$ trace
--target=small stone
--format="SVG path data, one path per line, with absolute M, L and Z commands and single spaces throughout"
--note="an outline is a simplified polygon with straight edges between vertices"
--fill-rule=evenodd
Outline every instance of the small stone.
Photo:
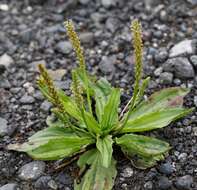
M 19 190 L 18 185 L 14 183 L 10 183 L 5 185 L 1 187 L 0 186 L 0 190 Z
M 57 51 L 64 54 L 68 54 L 71 53 L 72 49 L 72 46 L 70 42 L 68 41 L 62 41 L 58 43 L 57 42 L 56 49 Z
M 193 127 L 192 130 L 193 128 L 194 136 L 197 136 L 197 127 Z
M 103 6 L 103 7 L 108 8 L 109 8 L 114 4 L 114 0 L 101 0 L 101 2 Z
M 173 72 L 174 72 L 176 77 L 183 79 L 187 79 L 192 78 L 196 75 L 195 74 L 193 67 L 190 63 L 188 59 L 183 57 L 178 57 L 176 58 L 169 59 L 164 63 L 163 67 L 164 71 Z
M 0 10 L 3 11 L 8 11 L 9 9 L 9 8 L 8 4 L 0 4 Z
M 110 17 L 106 20 L 106 29 L 110 31 L 112 33 L 113 33 L 118 29 L 119 25 L 120 24 L 118 19 Z
M 21 35 L 21 41 L 25 43 L 29 43 L 33 38 L 34 34 L 34 30 L 30 28 L 27 29 L 23 31 L 22 31 L 20 35 Z
M 86 33 L 81 33 L 79 37 L 82 43 L 93 43 L 94 38 L 94 34 L 91 32 L 84 32 Z
M 134 175 L 132 174 L 134 173 L 132 168 L 128 167 L 126 168 L 125 168 L 121 174 L 122 177 L 128 178 Z
M 51 177 L 49 176 L 41 176 L 40 179 L 39 177 L 35 183 L 35 188 L 38 189 L 43 190 L 44 189 L 48 189 L 49 187 L 48 188 L 48 183 L 51 179 Z
M 169 190 L 172 185 L 172 182 L 166 177 L 162 177 L 164 176 L 160 177 L 158 182 L 158 186 L 160 190 Z
M 145 190 L 152 190 L 153 188 L 153 183 L 150 181 L 149 181 L 145 183 L 144 186 Z
M 71 81 L 67 80 L 68 81 L 54 81 L 55 87 L 56 85 L 59 89 L 68 90 L 70 89 L 70 85 Z
M 63 69 L 51 70 L 49 68 L 48 72 L 53 79 L 53 80 L 60 81 L 61 81 L 63 77 L 67 72 L 67 71 Z
M 2 65 L 6 68 L 7 68 L 12 64 L 14 63 L 14 59 L 13 61 L 12 57 L 5 53 L 6 54 L 3 54 L 0 58 L 0 65 Z
M 160 76 L 163 70 L 163 68 L 162 67 L 158 67 L 156 70 L 155 68 L 154 75 L 158 77 L 159 76 Z
M 11 84 L 10 83 L 6 78 L 7 77 L 1 76 L 0 77 L 0 88 L 4 88 L 7 89 L 11 88 Z
M 185 55 L 190 55 L 195 53 L 195 47 L 196 41 L 194 40 L 185 40 L 183 41 L 182 41 L 174 45 L 171 49 L 169 55 L 169 57 L 175 57 Z
M 178 156 L 178 160 L 182 161 L 180 162 L 185 162 L 187 159 L 187 153 L 182 153 Z
M 173 80 L 173 74 L 168 72 L 164 72 L 163 73 L 162 72 L 160 76 L 159 80 L 160 78 L 160 83 L 167 84 L 171 84 Z
M 185 176 L 180 177 L 176 180 L 175 184 L 178 190 L 190 190 L 191 188 L 191 186 L 193 182 L 193 177 L 189 175 L 185 175 Z
M 194 96 L 194 104 L 197 108 L 197 96 Z
M 42 161 L 35 161 L 31 162 L 21 167 L 19 171 L 19 175 L 18 175 L 20 179 L 25 180 L 35 180 L 39 178 L 44 172 L 45 168 L 45 163 Z
M 30 96 L 26 94 L 20 99 L 20 102 L 23 104 L 30 104 L 35 102 L 35 101 L 34 97 Z
M 84 5 L 86 5 L 91 1 L 89 0 L 79 0 L 80 3 Z
M 48 183 L 48 185 L 51 189 L 56 190 L 58 189 L 58 185 L 57 184 L 54 180 L 50 180 Z
M 52 104 L 46 100 L 41 104 L 40 108 L 42 111 L 48 113 L 46 112 L 50 112 L 49 111 L 52 106 Z
M 196 70 L 197 70 L 197 55 L 194 55 L 190 57 L 190 60 Z
M 7 135 L 10 135 L 8 136 L 12 135 L 13 131 L 14 133 L 14 128 L 9 127 L 7 123 L 8 123 L 6 119 L 0 117 L 0 137 Z
M 159 166 L 159 171 L 164 174 L 169 175 L 173 173 L 174 172 L 174 168 L 173 165 L 168 162 L 167 163 L 161 164 L 160 168 Z
M 99 63 L 99 67 L 101 71 L 105 74 L 109 74 L 114 72 L 115 70 L 114 64 L 116 60 L 116 57 L 112 56 L 111 57 L 103 56 L 101 62 Z
M 159 53 L 155 54 L 155 60 L 157 63 L 161 63 L 165 62 L 168 58 L 168 52 L 166 51 L 160 51 Z

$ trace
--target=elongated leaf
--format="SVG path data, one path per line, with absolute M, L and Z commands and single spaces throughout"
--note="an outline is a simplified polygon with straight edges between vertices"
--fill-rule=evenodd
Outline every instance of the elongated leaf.
M 117 124 L 118 120 L 118 107 L 120 103 L 120 89 L 114 89 L 116 88 L 112 89 L 112 91 L 107 103 L 106 104 L 104 108 L 104 111 L 102 117 L 101 126 L 103 130 L 110 129 L 115 125 L 113 124 Z
M 112 153 L 113 151 L 112 146 L 113 142 L 112 137 L 108 135 L 108 136 L 105 137 L 101 139 L 100 136 L 97 140 L 96 146 L 99 151 L 100 152 L 102 161 L 101 160 L 102 166 L 103 166 L 107 168 L 108 168 L 111 163 Z
M 93 132 L 95 134 L 99 134 L 99 133 L 101 130 L 100 126 L 96 120 L 94 118 L 89 112 L 85 112 L 84 110 L 83 116 L 84 114 L 84 118 L 86 125 L 87 129 L 91 132 Z
M 92 149 L 84 153 L 82 154 L 84 155 L 81 155 L 77 163 L 77 165 L 81 168 L 82 168 L 86 165 L 91 165 L 95 160 L 96 159 L 97 159 L 98 154 L 100 154 L 97 149 L 93 148 L 95 149 Z
M 151 167 L 156 164 L 157 161 L 164 159 L 164 155 L 167 153 L 170 148 L 169 144 L 163 141 L 159 140 L 155 138 L 132 134 L 126 134 L 119 138 L 116 138 L 116 142 L 121 148 L 124 153 L 125 154 L 130 158 L 134 166 L 141 169 L 145 169 L 149 167 Z
M 113 158 L 110 165 L 108 168 L 103 167 L 101 163 L 100 156 L 100 154 L 98 154 L 91 166 L 89 170 L 87 171 L 80 184 L 75 183 L 75 185 L 74 189 L 77 190 L 112 190 L 113 185 L 117 172 L 115 166 L 116 163 Z
M 183 103 L 183 98 L 188 92 L 189 94 L 189 90 L 185 88 L 173 87 L 171 88 L 167 88 L 154 93 L 155 94 L 151 95 L 147 101 L 144 101 L 132 111 L 132 113 L 129 118 L 129 120 L 133 120 L 137 118 L 147 114 L 151 112 L 155 112 L 162 109 L 177 107 L 181 107 Z
M 147 114 L 142 115 L 142 116 L 135 119 L 130 119 L 127 123 L 125 127 L 121 130 L 121 133 L 134 132 L 140 132 L 147 131 L 155 129 L 164 127 L 171 123 L 173 121 L 186 115 L 190 113 L 193 109 L 176 108 L 173 108 L 169 109 L 152 112 L 150 112 Z
M 168 151 L 170 148 L 169 144 L 165 142 L 152 137 L 149 137 L 141 135 L 130 134 L 126 134 L 119 138 L 116 138 L 116 143 L 121 147 L 123 151 L 128 153 L 128 155 L 131 151 L 131 153 L 135 153 L 139 155 L 147 157 L 150 156 L 162 154 Z
M 55 127 L 49 127 L 37 133 L 31 137 L 30 137 L 28 142 L 21 145 L 15 144 L 17 145 L 11 145 L 7 148 L 10 149 L 25 152 L 26 152 L 32 157 L 36 159 L 45 160 L 55 160 L 69 156 L 71 156 L 76 153 L 90 144 L 94 143 L 94 139 L 84 134 L 82 138 L 78 136 L 69 129 L 65 128 Z
M 94 85 L 93 90 L 94 88 L 94 90 L 96 105 L 96 111 L 97 117 L 99 121 L 100 123 L 101 121 L 103 116 L 104 110 L 105 104 L 106 106 L 107 101 L 112 89 L 111 86 L 106 79 L 102 78 Z

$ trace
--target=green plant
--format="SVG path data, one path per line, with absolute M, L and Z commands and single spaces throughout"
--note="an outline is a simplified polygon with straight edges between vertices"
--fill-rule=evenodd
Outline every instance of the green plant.
M 54 106 L 52 111 L 58 119 L 57 121 L 52 123 L 47 120 L 48 127 L 30 137 L 27 143 L 8 145 L 9 149 L 26 152 L 34 159 L 45 160 L 55 160 L 67 157 L 73 158 L 80 156 L 77 163 L 80 168 L 79 176 L 81 180 L 75 180 L 75 190 L 108 190 L 112 189 L 117 172 L 115 167 L 116 163 L 112 154 L 114 145 L 119 146 L 123 152 L 132 162 L 135 167 L 142 169 L 154 166 L 157 161 L 164 159 L 170 148 L 169 144 L 156 138 L 135 134 L 141 132 L 148 131 L 164 127 L 176 119 L 184 116 L 192 111 L 191 109 L 182 108 L 183 98 L 189 91 L 188 89 L 175 87 L 165 89 L 155 93 L 147 100 L 143 100 L 143 95 L 149 81 L 149 77 L 141 81 L 142 75 L 142 57 L 143 49 L 141 35 L 141 26 L 136 19 L 131 25 L 131 29 L 133 33 L 133 41 L 135 60 L 135 80 L 133 93 L 132 97 L 121 113 L 119 113 L 120 95 L 120 89 L 112 87 L 105 78 L 94 80 L 87 74 L 83 50 L 80 45 L 80 41 L 75 31 L 71 21 L 65 22 L 67 33 L 76 53 L 77 59 L 80 66 L 72 71 L 72 84 L 71 89 L 72 93 L 72 97 L 67 96 L 63 91 L 55 87 L 52 80 L 44 66 L 39 65 L 39 70 L 41 75 L 38 81 L 38 86 L 43 94 Z

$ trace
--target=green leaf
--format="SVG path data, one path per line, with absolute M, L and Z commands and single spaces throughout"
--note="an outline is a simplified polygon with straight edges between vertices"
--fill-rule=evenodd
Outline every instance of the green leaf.
M 96 120 L 94 118 L 89 112 L 85 112 L 84 110 L 83 114 L 86 126 L 89 131 L 94 133 L 95 134 L 99 134 L 101 130 L 100 126 Z
M 134 119 L 130 119 L 125 126 L 121 131 L 120 133 L 136 132 L 140 132 L 147 131 L 155 129 L 164 127 L 168 125 L 173 121 L 186 115 L 190 113 L 193 109 L 176 108 L 172 108 L 170 109 L 160 110 L 153 112 L 148 112 L 148 113 L 138 117 L 139 118 Z
M 149 97 L 147 101 L 144 101 L 132 111 L 132 113 L 129 118 L 129 120 L 138 118 L 140 116 L 148 114 L 148 113 L 157 111 L 162 109 L 169 108 L 178 107 L 182 107 L 183 101 L 183 97 L 189 93 L 189 90 L 185 88 L 175 87 L 171 87 L 173 88 L 167 88 L 154 93 L 154 94 Z
M 103 130 L 104 130 L 108 129 L 107 130 L 111 129 L 114 125 L 118 123 L 118 107 L 120 103 L 120 89 L 117 89 L 113 88 L 109 98 L 104 108 L 104 111 L 102 117 L 101 126 Z
M 111 162 L 113 149 L 112 146 L 113 142 L 112 137 L 108 135 L 108 136 L 103 137 L 105 138 L 98 137 L 97 139 L 96 146 L 99 151 L 101 155 L 102 162 L 102 166 L 106 167 L 107 168 L 108 168 Z
M 98 150 L 94 148 L 94 149 L 89 150 L 82 154 L 78 160 L 77 165 L 81 168 L 82 168 L 86 165 L 91 165 L 95 160 L 95 158 L 96 160 L 99 153 Z
M 96 103 L 96 114 L 99 121 L 101 124 L 101 121 L 103 116 L 104 108 L 107 102 L 109 96 L 111 92 L 112 88 L 111 86 L 105 78 L 101 78 L 100 81 L 99 79 L 93 88 L 94 90 L 94 96 Z
M 163 154 L 164 155 L 168 152 L 170 148 L 169 144 L 163 141 L 159 140 L 155 138 L 132 134 L 126 134 L 119 138 L 116 138 L 116 142 L 121 148 L 124 153 L 125 154 L 129 157 L 134 165 L 138 168 L 144 169 L 152 166 L 156 164 L 156 162 L 164 158 Z
M 110 166 L 107 168 L 103 167 L 101 163 L 100 156 L 98 153 L 90 167 L 90 168 L 86 173 L 83 178 L 80 184 L 75 183 L 75 185 L 74 189 L 77 190 L 112 190 L 114 182 L 117 172 L 115 166 L 116 163 L 114 159 L 112 159 Z
M 162 155 L 159 155 L 147 157 L 138 156 L 130 154 L 129 156 L 128 156 L 130 160 L 134 167 L 138 168 L 139 169 L 146 169 L 152 167 L 157 164 L 158 161 L 164 160 L 165 156 L 161 154 Z
M 81 137 L 78 136 L 69 129 L 67 128 L 53 127 L 49 127 L 37 133 L 31 137 L 30 137 L 28 142 L 21 145 L 15 144 L 16 145 L 11 145 L 7 148 L 10 149 L 25 152 L 26 152 L 32 157 L 35 159 L 44 160 L 55 160 L 66 157 L 71 156 L 76 153 L 90 144 L 94 143 L 94 139 L 93 139 L 86 135 L 85 134 Z

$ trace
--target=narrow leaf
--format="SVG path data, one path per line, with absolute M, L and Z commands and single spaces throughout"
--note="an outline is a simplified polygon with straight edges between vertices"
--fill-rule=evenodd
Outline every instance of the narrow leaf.
M 102 165 L 103 166 L 107 168 L 108 168 L 111 162 L 112 154 L 113 150 L 112 147 L 113 141 L 111 136 L 107 136 L 103 138 L 98 137 L 100 138 L 97 138 L 97 141 L 96 146 L 99 151 L 101 155 Z
M 140 169 L 145 169 L 153 166 L 159 161 L 164 159 L 164 157 L 167 153 L 170 148 L 169 144 L 163 141 L 159 140 L 155 138 L 143 136 L 141 135 L 128 134 L 116 139 L 116 143 L 120 146 L 125 155 L 129 158 L 134 166 Z
M 74 189 L 77 190 L 112 190 L 114 182 L 117 172 L 115 166 L 116 163 L 113 158 L 110 165 L 109 168 L 107 168 L 103 167 L 100 160 L 99 153 L 98 155 L 95 159 L 90 168 L 86 173 L 82 180 L 80 184 L 75 183 L 75 185 Z
M 164 127 L 168 125 L 173 121 L 186 115 L 190 113 L 190 112 L 194 110 L 192 109 L 176 108 L 173 108 L 169 109 L 161 110 L 153 112 L 148 112 L 148 113 L 138 117 L 135 120 L 134 118 L 129 120 L 128 121 L 124 128 L 121 131 L 121 133 L 134 132 L 140 132 L 152 130 Z
M 71 156 L 76 153 L 90 144 L 94 143 L 94 139 L 84 134 L 84 136 L 83 137 L 79 137 L 68 128 L 53 127 L 49 127 L 37 133 L 31 137 L 30 137 L 28 142 L 20 145 L 17 144 L 13 145 L 9 145 L 8 149 L 16 150 L 19 151 L 26 152 L 32 157 L 35 159 L 46 160 L 55 160 L 69 156 Z
M 103 130 L 110 129 L 116 124 L 117 124 L 118 120 L 118 107 L 120 103 L 120 89 L 114 89 L 116 88 L 112 89 L 112 91 L 107 103 L 106 104 L 104 108 L 104 110 L 102 118 L 101 125 Z

